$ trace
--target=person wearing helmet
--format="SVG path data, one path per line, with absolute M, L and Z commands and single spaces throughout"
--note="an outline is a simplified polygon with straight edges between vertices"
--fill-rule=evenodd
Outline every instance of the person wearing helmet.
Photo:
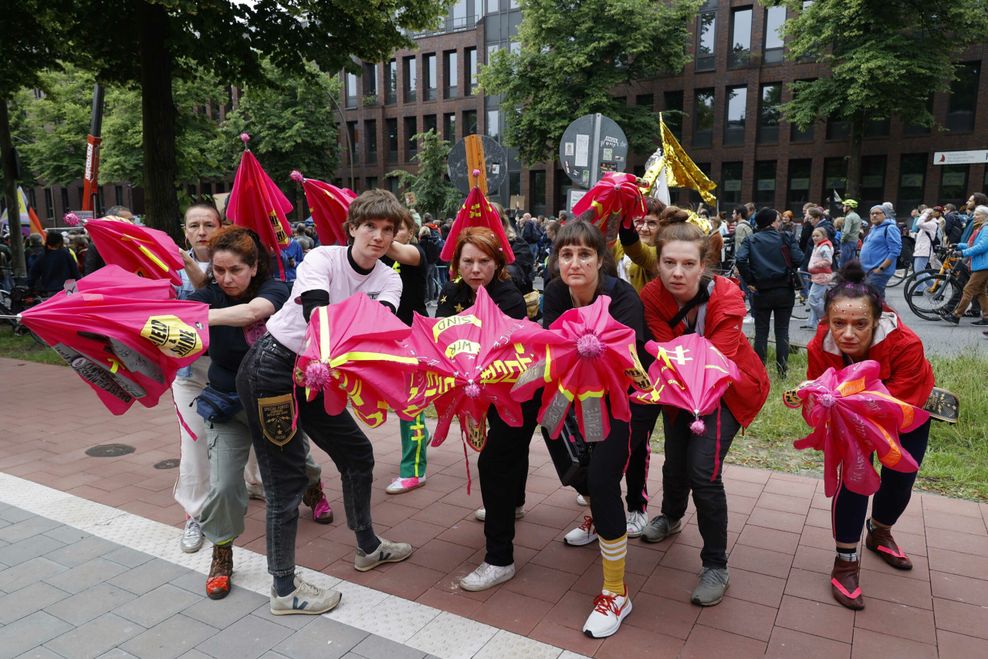
M 843 203 L 844 223 L 841 238 L 839 263 L 843 265 L 857 258 L 858 252 L 858 244 L 862 228 L 862 221 L 860 217 L 856 212 L 858 202 L 853 199 L 845 199 Z

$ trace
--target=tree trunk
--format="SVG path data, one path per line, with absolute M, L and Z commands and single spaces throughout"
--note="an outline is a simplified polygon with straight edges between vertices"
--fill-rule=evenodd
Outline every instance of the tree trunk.
M 12 268 L 15 279 L 21 279 L 26 278 L 24 248 L 19 216 L 19 203 L 17 195 L 16 166 L 15 158 L 11 135 L 7 100 L 3 98 L 0 102 L 0 155 L 3 165 L 4 188 L 3 193 L 6 200 L 8 223 L 10 234 L 10 247 L 13 259 Z
M 850 122 L 850 150 L 847 171 L 846 197 L 854 198 L 860 202 L 861 164 L 862 143 L 864 124 L 864 116 L 859 114 L 854 117 Z
M 141 3 L 141 79 L 142 95 L 144 187 L 146 198 L 147 224 L 179 238 L 179 205 L 177 193 L 176 124 L 177 113 L 172 94 L 172 80 L 173 58 L 167 43 L 169 19 L 164 6 Z

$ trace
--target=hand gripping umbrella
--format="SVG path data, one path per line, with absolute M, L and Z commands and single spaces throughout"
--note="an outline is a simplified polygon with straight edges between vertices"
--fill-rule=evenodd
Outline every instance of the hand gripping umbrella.
M 644 200 L 636 177 L 632 174 L 612 172 L 607 174 L 582 197 L 573 207 L 573 214 L 576 218 L 588 211 L 594 211 L 590 222 L 598 227 L 604 236 L 611 240 L 616 236 L 617 228 L 608 226 L 611 216 L 616 214 L 625 227 L 631 227 L 633 220 L 644 216 L 646 212 Z
M 194 361 L 208 349 L 208 306 L 197 302 L 176 300 L 168 282 L 144 279 L 111 264 L 79 280 L 74 289 L 61 292 L 44 302 L 23 312 L 20 321 L 58 353 L 96 392 L 103 404 L 114 414 L 123 414 L 136 400 L 146 407 L 153 407 L 172 382 L 178 369 Z
M 479 188 L 475 186 L 468 195 L 457 215 L 451 228 L 440 255 L 441 260 L 448 262 L 452 260 L 459 234 L 464 228 L 479 226 L 491 229 L 498 238 L 502 246 L 507 263 L 514 263 L 515 257 L 503 228 L 499 214 L 491 205 Z
M 840 371 L 830 368 L 815 380 L 802 383 L 797 390 L 785 393 L 784 402 L 789 407 L 801 407 L 803 418 L 813 429 L 810 435 L 793 443 L 796 449 L 814 448 L 824 453 L 825 496 L 831 497 L 838 491 L 841 481 L 851 491 L 867 496 L 879 490 L 880 478 L 872 465 L 871 452 L 877 453 L 881 465 L 905 473 L 918 471 L 918 464 L 899 442 L 899 433 L 910 431 L 923 424 L 930 417 L 927 412 L 893 397 L 879 379 L 880 365 L 875 360 L 866 360 L 848 366 Z
M 539 420 L 553 438 L 558 437 L 571 405 L 575 406 L 580 432 L 587 442 L 603 441 L 609 434 L 609 416 L 626 421 L 630 420 L 628 389 L 631 385 L 650 390 L 651 384 L 638 358 L 634 331 L 613 319 L 608 312 L 610 301 L 608 296 L 601 294 L 593 304 L 568 310 L 552 323 L 544 354 L 512 388 L 512 396 L 521 401 L 530 399 L 538 388 L 544 387 Z
M 319 180 L 306 178 L 297 170 L 292 170 L 291 178 L 302 185 L 310 208 L 317 233 L 321 245 L 347 245 L 347 237 L 344 225 L 347 219 L 349 205 L 357 195 L 350 189 L 337 187 Z
M 688 334 L 676 338 L 671 341 L 659 343 L 651 341 L 646 344 L 646 350 L 657 358 L 648 370 L 654 385 L 653 391 L 633 393 L 633 399 L 642 403 L 668 405 L 685 410 L 694 416 L 694 420 L 690 425 L 690 432 L 699 436 L 707 430 L 701 417 L 718 410 L 715 463 L 711 480 L 716 479 L 719 469 L 720 441 L 720 402 L 728 387 L 741 378 L 736 365 L 702 335 Z
M 92 220 L 86 223 L 86 229 L 99 253 L 106 263 L 116 265 L 127 271 L 148 279 L 165 279 L 176 285 L 181 285 L 180 271 L 184 268 L 184 262 L 178 246 L 169 235 L 162 231 L 133 224 L 128 221 L 111 217 L 107 217 L 97 220 Z
M 408 384 L 419 363 L 402 342 L 412 331 L 380 303 L 370 300 L 364 293 L 358 293 L 339 303 L 318 308 L 312 313 L 303 349 L 298 358 L 295 371 L 295 381 L 305 388 L 306 399 L 311 402 L 321 392 L 324 396 L 324 408 L 329 415 L 341 414 L 349 401 L 357 417 L 372 428 L 385 422 L 388 406 L 402 414 L 408 400 Z

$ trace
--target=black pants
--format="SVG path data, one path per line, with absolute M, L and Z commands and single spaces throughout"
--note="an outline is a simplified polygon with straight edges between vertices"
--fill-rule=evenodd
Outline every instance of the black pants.
M 789 324 L 795 300 L 795 293 L 790 287 L 761 290 L 753 298 L 751 304 L 755 327 L 754 349 L 762 362 L 766 364 L 770 318 L 774 315 L 774 331 L 776 343 L 776 365 L 779 373 L 784 375 L 787 370 L 789 351 Z
M 330 456 L 340 473 L 348 527 L 354 531 L 372 529 L 370 509 L 374 461 L 372 445 L 347 411 L 335 416 L 325 413 L 322 395 L 307 403 L 303 389 L 293 396 L 294 385 L 292 379 L 296 354 L 267 334 L 254 344 L 243 360 L 237 378 L 237 390 L 244 404 L 267 500 L 266 532 L 268 571 L 277 577 L 294 574 L 298 508 L 309 482 L 305 467 L 307 450 L 302 432 L 292 432 L 291 425 L 297 403 L 298 424 L 310 440 Z
M 661 410 L 659 405 L 643 405 L 631 404 L 631 452 L 625 476 L 627 491 L 626 495 L 627 511 L 632 512 L 645 512 L 649 500 L 647 488 L 647 480 L 650 458 L 650 439 Z
M 890 526 L 896 523 L 910 501 L 912 488 L 918 474 L 917 472 L 905 473 L 882 467 L 881 472 L 881 483 L 878 491 L 873 495 L 872 508 L 872 517 L 879 523 Z M 867 511 L 869 497 L 849 491 L 842 483 L 832 502 L 832 513 L 835 541 L 842 543 L 859 543 Z M 900 442 L 918 464 L 922 463 L 928 444 L 931 421 L 927 419 L 926 423 L 911 431 L 900 436 Z
M 492 405 L 487 416 L 488 433 L 487 441 L 478 459 L 478 466 L 482 497 L 485 509 L 486 562 L 492 565 L 503 566 L 513 564 L 513 540 L 515 533 L 515 508 L 524 503 L 524 494 L 528 473 L 529 446 L 536 427 L 541 398 L 540 392 L 531 400 L 522 404 L 523 424 L 520 428 L 511 427 L 502 420 Z
M 697 522 L 704 545 L 701 551 L 701 559 L 704 567 L 723 568 L 727 566 L 727 532 L 728 512 L 726 496 L 722 480 L 723 461 L 740 426 L 725 404 L 720 403 L 720 435 L 718 440 L 718 410 L 704 417 L 705 429 L 703 435 L 694 435 L 689 428 L 694 416 L 684 411 L 666 407 L 663 415 L 665 439 L 665 462 L 663 466 L 663 489 L 662 514 L 672 521 L 681 519 L 685 515 L 691 491 L 697 514 Z

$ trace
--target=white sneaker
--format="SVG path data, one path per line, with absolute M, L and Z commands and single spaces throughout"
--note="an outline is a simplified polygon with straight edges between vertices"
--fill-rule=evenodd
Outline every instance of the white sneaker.
M 257 484 L 247 483 L 246 487 L 249 499 L 262 501 L 266 501 L 266 497 L 263 485 Z
M 199 551 L 203 544 L 204 540 L 201 528 L 196 519 L 189 517 L 186 522 L 185 528 L 180 543 L 181 550 L 186 553 L 194 553 Z
M 424 475 L 421 477 L 411 477 L 407 478 L 397 477 L 386 487 L 386 493 L 391 495 L 405 493 L 423 486 L 427 480 Z
M 623 597 L 605 590 L 594 599 L 594 609 L 589 616 L 583 628 L 584 633 L 590 638 L 607 638 L 617 632 L 623 620 L 632 611 L 632 603 L 626 593 Z
M 592 516 L 586 515 L 581 525 L 567 533 L 564 537 L 564 541 L 567 545 L 576 546 L 585 546 L 597 540 L 598 536 L 595 529 Z
M 482 522 L 486 520 L 486 508 L 480 508 L 475 511 L 474 515 L 477 520 Z M 523 506 L 518 506 L 515 510 L 515 514 L 514 516 L 516 520 L 521 519 L 525 516 L 525 511 Z
M 461 579 L 459 583 L 460 587 L 464 590 L 474 592 L 486 590 L 509 580 L 515 576 L 515 568 L 513 564 L 505 566 L 496 566 L 483 562 L 472 572 Z
M 272 586 L 270 597 L 270 612 L 275 615 L 289 615 L 293 614 L 314 615 L 325 613 L 333 609 L 340 603 L 342 596 L 340 592 L 332 589 L 322 589 L 305 582 L 296 575 L 295 580 L 295 591 L 285 596 L 279 597 Z
M 589 505 L 586 499 L 582 494 L 578 494 L 576 498 L 577 505 L 584 506 L 584 507 Z
M 626 516 L 627 528 L 627 534 L 628 538 L 637 538 L 641 536 L 645 526 L 649 522 L 645 512 L 628 512 Z
M 743 324 L 745 325 L 754 323 L 754 320 L 752 316 L 748 315 L 746 315 L 743 319 Z

